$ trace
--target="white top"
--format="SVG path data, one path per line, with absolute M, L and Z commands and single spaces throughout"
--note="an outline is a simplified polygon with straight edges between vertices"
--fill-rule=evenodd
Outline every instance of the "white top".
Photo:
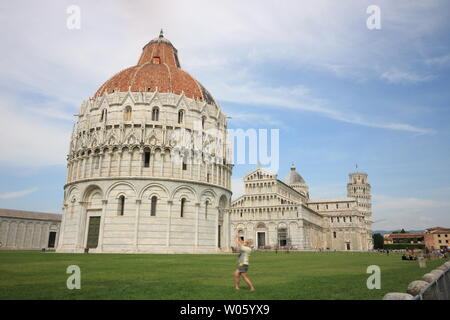
M 249 257 L 251 253 L 251 248 L 246 246 L 240 246 L 239 264 L 249 264 Z

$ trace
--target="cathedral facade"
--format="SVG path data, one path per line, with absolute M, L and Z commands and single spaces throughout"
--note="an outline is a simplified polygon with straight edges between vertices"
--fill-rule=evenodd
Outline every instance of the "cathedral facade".
M 277 175 L 260 168 L 255 170 L 244 177 L 244 194 L 232 202 L 230 212 L 231 227 L 233 237 L 237 236 L 243 239 L 253 239 L 256 247 L 263 249 L 271 249 L 281 247 L 303 250 L 372 250 L 371 217 L 371 190 L 365 173 L 350 173 L 347 188 L 347 197 L 330 199 L 310 199 L 309 187 L 293 165 L 284 182 L 278 179 Z
M 104 252 L 199 253 L 213 253 L 229 250 L 230 236 L 228 208 L 230 203 L 232 166 L 227 156 L 226 137 L 227 118 L 209 92 L 196 80 L 181 68 L 176 48 L 161 33 L 160 36 L 146 44 L 136 65 L 121 71 L 104 83 L 92 97 L 82 103 L 77 122 L 72 134 L 67 162 L 67 179 L 64 189 L 63 217 L 57 252 Z

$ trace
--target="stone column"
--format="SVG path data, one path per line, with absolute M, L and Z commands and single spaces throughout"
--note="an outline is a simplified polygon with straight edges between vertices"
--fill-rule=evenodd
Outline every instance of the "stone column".
M 84 156 L 83 157 L 83 171 L 82 176 L 84 179 L 87 175 L 87 173 L 88 165 L 87 165 L 89 157 L 86 155 Z
M 195 229 L 195 247 L 197 250 L 198 246 L 198 239 L 199 223 L 200 207 L 200 203 L 195 203 L 196 208 L 196 212 Z
M 164 169 L 165 157 L 165 153 L 163 149 L 160 154 L 161 160 L 160 162 L 161 164 L 160 177 L 164 177 Z
M 219 165 L 217 162 L 215 165 L 215 183 L 216 185 L 220 185 L 219 178 Z
M 219 251 L 218 242 L 219 238 L 218 240 L 219 223 L 220 208 L 218 207 L 216 207 L 216 211 L 215 226 L 215 243 L 214 247 L 216 248 L 216 251 Z
M 121 176 L 121 166 L 123 153 L 121 149 L 118 152 L 119 159 L 118 162 L 118 176 Z
M 192 152 L 190 150 L 190 154 L 189 160 L 190 158 L 189 168 L 190 166 L 189 170 L 190 174 L 189 172 L 189 177 L 192 181 L 194 179 L 193 174 L 194 176 L 193 166 L 194 168 L 194 158 L 195 157 L 191 156 Z
M 92 177 L 93 173 L 93 169 L 95 161 L 94 162 L 95 154 L 96 153 L 91 153 L 91 156 L 89 158 L 90 161 L 88 162 L 90 163 L 89 170 L 89 177 Z
M 135 233 L 134 244 L 136 252 L 138 251 L 138 242 L 139 232 L 140 208 L 142 200 L 141 199 L 137 199 L 136 202 L 136 209 L 135 228 Z
M 37 223 L 37 224 L 39 227 L 38 231 L 39 231 L 37 238 L 37 244 L 38 246 L 36 247 L 40 248 L 41 244 L 41 240 L 42 234 L 43 224 L 41 223 Z M 17 223 L 17 227 L 16 232 L 17 234 L 18 225 Z
M 84 218 L 86 211 L 84 205 L 85 207 L 85 202 L 81 201 L 79 201 L 79 207 L 80 205 L 79 212 L 78 227 L 76 240 L 75 249 L 79 249 L 83 250 L 83 242 L 84 236 L 83 238 L 84 233 L 85 223 L 85 218 Z
M 75 178 L 73 179 L 78 179 L 80 178 L 81 162 L 81 157 L 78 157 L 76 161 L 76 171 L 75 169 L 74 174 Z
M 150 159 L 151 161 L 151 176 L 154 177 L 154 171 L 155 157 L 155 153 L 154 149 L 152 150 L 151 151 Z
M 30 248 L 33 248 L 33 242 L 35 230 L 35 223 L 32 223 L 31 226 L 32 228 L 30 242 Z
M 230 246 L 230 210 L 228 209 L 222 209 L 224 212 L 223 232 L 223 240 L 224 246 L 223 246 L 225 250 L 229 250 Z
M 140 156 L 140 162 L 139 169 L 140 175 L 142 178 L 144 163 L 144 149 L 141 148 L 139 152 Z
M 168 218 L 167 229 L 166 242 L 166 246 L 169 247 L 170 245 L 170 241 L 171 223 L 172 209 L 173 201 L 169 200 L 168 203 Z
M 131 176 L 132 165 L 133 157 L 133 151 L 130 147 L 130 149 L 128 149 L 129 160 L 128 175 L 129 176 Z
M 108 151 L 109 158 L 108 169 L 107 177 L 110 177 L 111 175 L 112 157 L 113 159 L 113 151 L 109 150 L 111 151 Z
M 100 159 L 99 157 L 99 161 L 98 176 L 101 177 L 102 175 L 102 171 L 104 156 L 103 150 L 102 150 L 99 155 Z
M 183 163 L 184 161 L 184 155 L 183 155 L 180 160 L 180 178 L 183 179 L 184 177 Z
M 103 239 L 104 227 L 106 216 L 106 211 L 108 200 L 102 200 L 102 211 L 100 221 L 99 239 L 98 244 L 98 251 L 103 252 Z

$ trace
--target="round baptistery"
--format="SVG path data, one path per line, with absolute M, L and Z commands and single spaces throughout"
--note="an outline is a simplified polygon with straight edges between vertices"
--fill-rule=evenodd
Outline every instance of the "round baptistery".
M 70 141 L 70 147 L 67 159 L 67 179 L 64 189 L 63 220 L 57 252 L 172 253 L 207 253 L 229 251 L 230 239 L 228 210 L 231 196 L 231 181 L 232 165 L 226 139 L 227 117 L 207 89 L 181 67 L 177 49 L 161 34 L 145 45 L 137 64 L 119 72 L 102 84 L 92 97 L 82 103 Z

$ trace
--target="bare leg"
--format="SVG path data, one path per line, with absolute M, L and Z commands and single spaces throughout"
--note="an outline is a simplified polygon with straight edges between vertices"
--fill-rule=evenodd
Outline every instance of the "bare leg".
M 241 275 L 246 283 L 249 285 L 251 291 L 254 291 L 255 289 L 247 275 L 247 273 L 241 273 Z
M 238 270 L 237 270 L 233 273 L 235 284 L 235 289 L 238 290 L 240 289 L 240 274 Z

